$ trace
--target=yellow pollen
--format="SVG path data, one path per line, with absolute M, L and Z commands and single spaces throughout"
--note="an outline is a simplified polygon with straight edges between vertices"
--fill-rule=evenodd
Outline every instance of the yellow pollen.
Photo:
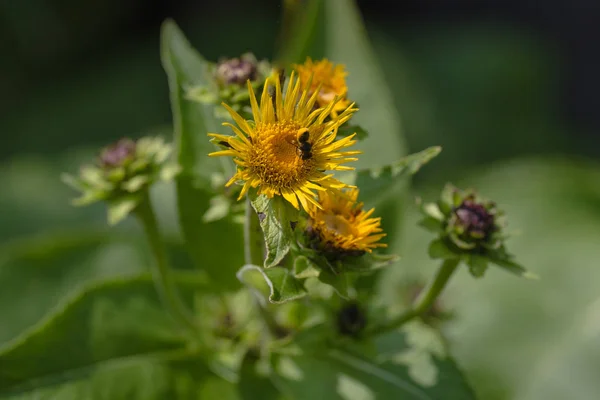
M 261 178 L 265 183 L 283 188 L 294 188 L 304 182 L 313 169 L 314 163 L 311 159 L 303 160 L 297 146 L 296 139 L 297 132 L 301 128 L 298 124 L 287 122 L 277 122 L 266 124 L 260 124 L 256 125 L 253 147 L 247 161 L 247 165 L 251 172 Z

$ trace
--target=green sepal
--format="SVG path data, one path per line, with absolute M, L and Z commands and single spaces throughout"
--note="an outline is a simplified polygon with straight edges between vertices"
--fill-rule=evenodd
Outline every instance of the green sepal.
M 533 273 L 528 271 L 521 265 L 514 261 L 513 256 L 507 253 L 503 245 L 497 250 L 489 252 L 488 257 L 489 261 L 507 271 L 516 275 L 524 278 L 537 280 L 539 276 Z
M 343 260 L 343 269 L 347 271 L 366 273 L 386 267 L 394 263 L 400 259 L 400 256 L 393 254 L 384 254 L 372 252 L 373 253 L 366 253 L 360 256 L 354 257 L 348 257 Z
M 187 90 L 185 95 L 186 99 L 204 104 L 215 104 L 218 102 L 219 98 L 218 94 L 211 90 L 206 86 L 197 86 L 191 88 Z
M 458 258 L 461 256 L 458 254 L 449 247 L 443 239 L 436 239 L 429 244 L 428 250 L 428 254 L 430 258 L 435 259 L 449 259 Z
M 297 256 L 294 261 L 293 271 L 296 278 L 300 279 L 304 279 L 309 278 L 318 277 L 321 270 L 305 256 Z
M 266 195 L 253 196 L 251 193 L 251 203 L 259 218 L 261 227 L 263 231 L 267 254 L 264 263 L 264 268 L 270 268 L 279 264 L 289 252 L 295 237 L 292 227 L 298 220 L 298 211 L 280 196 L 276 196 L 270 199 Z
M 469 269 L 469 271 L 473 277 L 478 278 L 483 277 L 488 267 L 488 259 L 487 257 L 475 254 L 470 254 L 463 257 L 465 259 Z
M 108 221 L 109 225 L 114 225 L 121 221 L 129 215 L 137 206 L 141 200 L 139 196 L 128 196 L 119 198 L 109 203 L 107 207 L 107 213 Z
M 148 176 L 144 175 L 139 175 L 131 178 L 130 180 L 123 182 L 122 186 L 125 191 L 132 193 L 138 191 L 145 185 L 149 182 L 150 178 Z

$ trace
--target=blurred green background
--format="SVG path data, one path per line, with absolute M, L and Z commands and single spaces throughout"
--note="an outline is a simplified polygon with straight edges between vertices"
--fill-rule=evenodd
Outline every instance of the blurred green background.
M 591 47 L 600 7 L 584 2 L 450 1 L 406 1 L 393 12 L 385 1 L 359 1 L 372 42 L 401 116 L 405 139 L 411 151 L 442 144 L 444 153 L 416 176 L 414 192 L 431 199 L 446 181 L 479 189 L 483 195 L 493 198 L 508 211 L 510 229 L 519 233 L 509 244 L 524 265 L 543 278 L 538 282 L 524 281 L 494 269 L 481 281 L 461 272 L 442 298 L 444 306 L 456 312 L 456 318 L 443 326 L 458 360 L 482 399 L 595 399 L 600 391 L 600 267 L 600 179 L 597 99 L 599 59 Z M 0 1 L 0 129 L 3 141 L 0 151 L 0 344 L 35 322 L 68 293 L 87 280 L 144 269 L 148 258 L 134 224 L 127 222 L 109 235 L 102 206 L 74 210 L 67 204 L 73 193 L 59 181 L 60 171 L 72 171 L 99 147 L 124 136 L 139 136 L 168 126 L 171 120 L 167 84 L 159 59 L 159 28 L 166 16 L 174 18 L 196 47 L 208 60 L 253 51 L 259 58 L 272 56 L 281 21 L 279 1 L 269 0 L 216 2 L 115 0 L 10 0 Z M 410 211 L 400 245 L 403 261 L 388 272 L 382 291 L 393 299 L 404 280 L 431 275 L 434 265 L 425 257 L 429 235 L 413 228 L 416 217 Z M 156 188 L 161 221 L 176 242 L 177 226 L 171 187 Z

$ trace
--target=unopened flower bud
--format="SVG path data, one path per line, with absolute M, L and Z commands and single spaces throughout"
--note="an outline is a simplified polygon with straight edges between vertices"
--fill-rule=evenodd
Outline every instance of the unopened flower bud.
M 356 303 L 353 302 L 346 305 L 338 311 L 337 318 L 337 323 L 338 331 L 341 335 L 352 336 L 357 336 L 365 327 L 367 323 L 366 315 L 363 309 Z
M 98 201 L 107 201 L 109 208 L 109 223 L 113 224 L 121 220 L 139 204 L 147 190 L 152 184 L 160 180 L 169 180 L 179 172 L 179 167 L 168 160 L 172 150 L 171 144 L 166 144 L 161 138 L 144 137 L 135 142 L 130 139 L 122 139 L 102 150 L 98 158 L 99 162 L 95 165 L 82 166 L 79 176 L 63 175 L 63 181 L 81 192 L 81 196 L 73 201 L 74 205 L 86 205 Z
M 216 68 L 216 76 L 219 81 L 226 84 L 234 84 L 243 85 L 248 80 L 255 81 L 258 72 L 256 60 L 251 57 L 245 56 L 247 57 L 241 56 L 243 57 L 229 59 L 219 62 Z
M 429 257 L 445 259 L 459 258 L 465 262 L 474 276 L 483 276 L 489 261 L 520 276 L 531 277 L 535 276 L 514 261 L 512 256 L 506 251 L 504 243 L 506 236 L 503 230 L 505 224 L 504 213 L 496 207 L 496 203 L 481 198 L 473 191 L 463 191 L 451 185 L 447 185 L 442 192 L 439 201 L 432 203 L 421 203 L 420 208 L 424 218 L 420 221 L 420 225 L 429 230 L 439 235 L 429 246 Z
M 134 141 L 128 138 L 124 138 L 102 150 L 99 157 L 100 163 L 104 168 L 109 168 L 121 166 L 125 163 L 126 160 L 133 158 L 136 150 L 136 145 Z
M 475 197 L 472 195 L 463 200 L 460 206 L 459 206 L 454 209 L 455 219 L 455 223 L 457 231 L 467 238 L 471 238 L 475 240 L 486 240 L 496 228 L 494 215 L 488 210 L 484 204 L 478 203 L 475 201 Z

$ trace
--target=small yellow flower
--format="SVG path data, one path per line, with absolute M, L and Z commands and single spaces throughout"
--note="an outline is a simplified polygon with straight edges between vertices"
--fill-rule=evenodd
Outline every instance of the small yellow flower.
M 388 246 L 377 242 L 385 236 L 380 227 L 380 218 L 370 218 L 375 210 L 363 211 L 363 202 L 357 202 L 359 191 L 356 187 L 342 192 L 319 192 L 319 203 L 321 207 L 310 206 L 309 212 L 309 230 L 322 249 L 330 253 L 359 255 L 365 252 L 371 253 L 374 248 Z
M 347 186 L 326 172 L 336 170 L 351 170 L 355 168 L 341 165 L 347 162 L 358 160 L 352 156 L 360 153 L 360 151 L 341 151 L 356 142 L 353 135 L 336 141 L 338 127 L 349 119 L 357 109 L 351 105 L 347 106 L 339 116 L 325 121 L 338 101 L 332 101 L 325 107 L 314 109 L 317 95 L 309 96 L 308 90 L 292 73 L 285 93 L 283 95 L 279 79 L 268 79 L 265 83 L 259 107 L 252 86 L 248 85 L 253 116 L 253 120 L 247 121 L 227 105 L 223 104 L 237 124 L 223 123 L 232 129 L 236 136 L 230 136 L 213 133 L 209 133 L 225 150 L 209 153 L 210 156 L 232 156 L 237 166 L 237 173 L 226 183 L 227 187 L 238 181 L 244 181 L 239 200 L 252 188 L 258 188 L 258 194 L 264 194 L 270 198 L 280 194 L 297 209 L 301 206 L 307 211 L 310 203 L 319 208 L 314 191 L 322 191 L 342 188 Z M 274 99 L 269 94 L 271 81 L 275 82 Z
M 311 84 L 310 88 L 311 92 L 318 91 L 317 102 L 321 107 L 325 107 L 331 103 L 337 95 L 340 99 L 332 109 L 332 115 L 335 116 L 349 105 L 350 101 L 346 98 L 348 90 L 346 79 L 347 73 L 343 64 L 334 65 L 331 61 L 325 59 L 315 62 L 309 57 L 304 64 L 298 65 L 294 65 L 295 70 L 298 74 L 300 80 L 303 85 Z

